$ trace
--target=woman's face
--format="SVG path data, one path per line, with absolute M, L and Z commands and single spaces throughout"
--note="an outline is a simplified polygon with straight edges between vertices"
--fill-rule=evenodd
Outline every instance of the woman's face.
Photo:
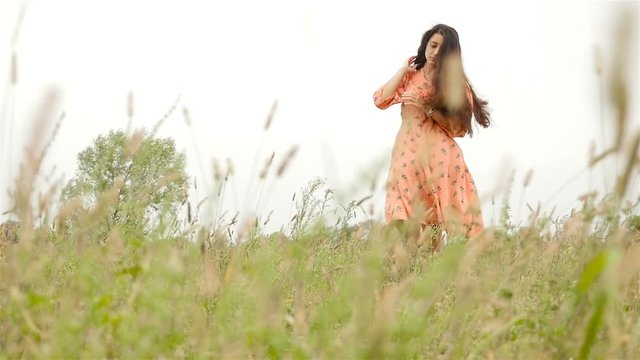
M 427 46 L 425 52 L 425 56 L 427 60 L 427 64 L 434 66 L 437 64 L 439 51 L 440 51 L 444 38 L 440 33 L 435 33 L 428 41 Z

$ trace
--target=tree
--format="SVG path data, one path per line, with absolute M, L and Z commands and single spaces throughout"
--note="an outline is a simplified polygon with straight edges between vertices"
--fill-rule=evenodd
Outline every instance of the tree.
M 186 201 L 188 180 L 185 170 L 185 156 L 176 151 L 174 141 L 169 138 L 155 138 L 141 131 L 128 138 L 124 132 L 111 130 L 107 136 L 102 135 L 95 139 L 92 145 L 78 155 L 78 168 L 75 175 L 64 188 L 62 194 L 63 202 L 67 203 L 79 198 L 81 205 L 71 218 L 71 225 L 80 225 L 77 221 L 85 221 L 85 225 L 92 227 L 91 234 L 103 239 L 115 225 L 119 225 L 128 235 L 141 236 L 148 235 L 152 232 L 158 232 L 164 235 L 175 233 L 177 229 L 179 208 Z M 101 225 L 96 228 L 95 224 L 86 224 L 87 218 L 97 221 Z M 84 214 L 84 220 L 80 220 L 78 213 Z M 90 208 L 92 216 L 88 215 Z

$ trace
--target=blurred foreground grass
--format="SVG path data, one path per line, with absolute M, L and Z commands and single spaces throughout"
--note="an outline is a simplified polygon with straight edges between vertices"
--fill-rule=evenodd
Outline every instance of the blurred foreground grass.
M 315 221 L 291 238 L 282 232 L 266 235 L 255 228 L 243 243 L 233 244 L 225 237 L 200 232 L 196 241 L 123 238 L 116 226 L 102 244 L 53 233 L 46 228 L 37 229 L 16 243 L 3 242 L 0 275 L 0 356 L 10 358 L 449 358 L 640 358 L 640 220 L 632 215 L 616 223 L 604 207 L 585 198 L 584 209 L 556 228 L 543 217 L 532 219 L 530 225 L 517 229 L 500 225 L 473 242 L 453 241 L 435 256 L 402 240 L 395 232 L 369 222 L 358 227 L 332 228 Z

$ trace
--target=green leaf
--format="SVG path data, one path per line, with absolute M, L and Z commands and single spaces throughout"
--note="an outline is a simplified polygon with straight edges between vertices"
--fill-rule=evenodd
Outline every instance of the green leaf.
M 610 259 L 610 251 L 602 251 L 597 254 L 595 258 L 590 261 L 587 265 L 584 270 L 577 286 L 577 291 L 581 294 L 587 293 L 590 288 L 595 281 L 598 277 L 605 269 Z
M 592 347 L 593 347 L 598 332 L 602 327 L 604 322 L 604 318 L 605 308 L 607 303 L 608 297 L 606 292 L 601 292 L 598 297 L 597 297 L 593 312 L 588 324 L 583 343 L 580 350 L 579 359 L 586 359 L 588 356 Z

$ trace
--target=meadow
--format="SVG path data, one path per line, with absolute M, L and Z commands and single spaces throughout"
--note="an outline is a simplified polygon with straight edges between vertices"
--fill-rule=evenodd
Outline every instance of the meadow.
M 640 354 L 640 219 L 636 216 L 618 220 L 602 205 L 585 198 L 584 207 L 554 231 L 546 218 L 533 218 L 530 225 L 516 229 L 505 226 L 493 228 L 475 242 L 452 241 L 437 255 L 415 246 L 378 224 L 358 227 L 332 227 L 316 221 L 292 234 L 263 234 L 255 227 L 241 243 L 233 244 L 226 237 L 197 230 L 195 242 L 185 238 L 165 239 L 123 238 L 116 228 L 100 243 L 85 241 L 82 234 L 92 229 L 73 229 L 73 234 L 57 233 L 45 228 L 19 232 L 17 243 L 3 243 L 0 271 L 0 354 L 6 358 L 522 358 L 637 358 Z
M 12 192 L 11 218 L 0 226 L 0 358 L 67 358 L 276 359 L 639 359 L 640 351 L 640 199 L 625 200 L 627 189 L 640 170 L 640 135 L 626 128 L 628 100 L 625 74 L 613 73 L 607 93 L 618 116 L 611 121 L 616 130 L 612 148 L 593 155 L 589 167 L 615 155 L 625 162 L 615 186 L 606 193 L 587 193 L 571 213 L 559 216 L 530 207 L 528 221 L 514 223 L 508 198 L 501 205 L 501 219 L 473 241 L 451 235 L 442 251 L 435 252 L 374 219 L 356 222 L 354 212 L 366 213 L 367 198 L 340 205 L 321 179 L 313 179 L 292 198 L 292 218 L 277 231 L 267 231 L 264 219 L 241 222 L 244 216 L 222 217 L 216 204 L 225 196 L 225 174 L 216 174 L 213 195 L 214 221 L 206 221 L 209 212 L 188 194 L 197 185 L 174 173 L 149 176 L 154 153 L 174 159 L 171 165 L 179 170 L 184 159 L 172 152 L 171 141 L 155 138 L 155 130 L 115 133 L 78 158 L 90 165 L 85 172 L 120 161 L 125 165 L 109 167 L 109 178 L 92 188 L 83 180 L 68 184 L 52 183 L 42 191 L 42 162 L 53 139 L 35 132 Z M 295 147 L 278 168 L 269 159 L 264 168 L 253 171 L 257 179 L 284 172 L 295 152 Z M 51 119 L 52 97 L 46 99 L 33 122 L 42 125 Z M 132 181 L 134 175 L 147 182 Z

